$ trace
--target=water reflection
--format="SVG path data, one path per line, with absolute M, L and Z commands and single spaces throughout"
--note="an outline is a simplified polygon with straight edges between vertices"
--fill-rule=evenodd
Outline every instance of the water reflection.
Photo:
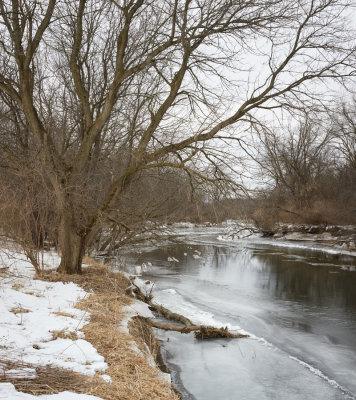
M 301 257 L 292 261 L 286 259 L 285 255 L 276 255 L 267 252 L 253 255 L 263 267 L 265 275 L 268 275 L 268 280 L 262 287 L 272 292 L 276 298 L 286 300 L 300 301 L 310 305 L 321 307 L 344 307 L 352 310 L 356 310 L 356 273 L 349 272 L 341 269 L 342 264 L 333 264 L 314 266 L 310 264 L 310 259 Z
M 306 251 L 296 250 L 294 254 L 290 254 L 290 249 L 278 252 L 274 249 L 258 248 L 231 248 L 220 246 L 207 246 L 197 245 L 193 246 L 181 245 L 175 245 L 156 249 L 147 253 L 142 254 L 136 261 L 137 265 L 149 261 L 172 275 L 182 274 L 195 275 L 204 280 L 211 280 L 221 284 L 227 284 L 232 288 L 248 287 L 264 292 L 278 300 L 301 302 L 309 306 L 338 308 L 339 307 L 348 309 L 352 312 L 356 312 L 356 273 L 343 269 L 345 265 L 353 265 L 354 259 L 348 256 L 337 256 L 311 253 Z M 175 257 L 179 262 L 167 260 Z

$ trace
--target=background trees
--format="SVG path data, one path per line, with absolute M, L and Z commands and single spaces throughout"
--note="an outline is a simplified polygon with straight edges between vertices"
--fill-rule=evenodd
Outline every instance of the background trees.
M 16 119 L 5 113 L 7 132 L 13 142 L 23 137 L 39 166 L 44 191 L 53 198 L 54 219 L 59 224 L 55 234 L 62 254 L 60 270 L 69 273 L 80 272 L 84 251 L 108 222 L 123 224 L 127 195 L 149 170 L 183 170 L 188 181 L 202 180 L 222 186 L 233 181 L 235 170 L 231 162 L 226 162 L 221 154 L 224 144 L 233 155 L 233 143 L 238 143 L 241 131 L 268 111 L 286 107 L 306 107 L 321 96 L 314 91 L 313 81 L 322 82 L 328 79 L 344 80 L 354 73 L 354 48 L 345 26 L 344 12 L 348 5 L 340 0 L 298 0 L 292 4 L 284 0 L 249 1 L 187 0 L 154 1 L 138 0 L 107 1 L 87 0 L 0 0 L 0 87 L 2 105 L 7 105 Z M 25 161 L 29 157 L 21 143 L 16 147 Z M 22 128 L 21 133 L 15 129 L 20 120 Z
M 332 114 L 331 119 L 333 135 L 335 139 L 335 149 L 340 153 L 340 163 L 346 167 L 346 168 L 356 170 L 356 102 L 355 99 L 347 103 L 338 104 L 340 105 Z
M 287 131 L 270 131 L 264 130 L 261 136 L 262 148 L 260 159 L 260 163 L 264 172 L 269 176 L 272 181 L 272 188 L 283 196 L 292 197 L 297 208 L 310 207 L 310 202 L 318 190 L 318 183 L 325 177 L 331 173 L 333 163 L 330 143 L 332 136 L 330 129 L 325 127 L 320 122 L 306 118 L 299 122 L 297 127 L 293 128 L 289 127 Z
M 334 109 L 328 113 L 320 113 L 316 115 L 306 117 L 286 133 L 282 127 L 272 130 L 265 129 L 259 131 L 260 142 L 258 161 L 263 175 L 268 178 L 261 194 L 256 198 L 254 211 L 260 225 L 264 221 L 271 228 L 276 221 L 324 224 L 354 224 L 356 220 L 355 200 L 356 174 L 354 159 L 356 145 L 354 128 L 356 120 L 353 103 L 340 103 L 335 100 Z M 322 114 L 323 120 L 319 119 Z

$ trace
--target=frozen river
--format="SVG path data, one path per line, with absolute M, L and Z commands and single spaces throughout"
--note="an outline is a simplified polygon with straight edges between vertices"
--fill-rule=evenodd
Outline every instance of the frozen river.
M 178 243 L 155 248 L 147 248 L 140 254 L 131 254 L 126 260 L 129 265 L 152 264 L 142 276 L 155 282 L 153 294 L 156 301 L 175 311 L 185 315 L 195 323 L 222 326 L 246 331 L 252 336 L 247 339 L 197 341 L 192 334 L 187 335 L 171 332 L 155 331 L 162 341 L 164 357 L 172 371 L 175 385 L 183 394 L 185 399 L 210 400 L 301 399 L 306 400 L 355 399 L 356 393 L 356 257 L 334 255 L 307 249 L 273 246 L 253 240 L 230 243 L 219 242 L 214 235 L 195 235 L 193 231 Z

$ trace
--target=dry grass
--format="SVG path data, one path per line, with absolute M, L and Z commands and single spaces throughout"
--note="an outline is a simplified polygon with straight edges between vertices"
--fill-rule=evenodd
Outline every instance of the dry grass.
M 52 340 L 56 340 L 58 338 L 66 339 L 70 339 L 74 341 L 78 339 L 78 337 L 77 333 L 73 331 L 63 330 L 57 331 L 59 330 L 54 330 L 49 332 L 52 334 Z
M 21 314 L 28 313 L 31 311 L 20 306 L 17 307 L 15 307 L 10 310 L 10 312 L 14 313 L 15 315 L 17 314 Z
M 23 290 L 24 285 L 19 283 L 14 284 L 12 285 L 12 289 L 16 291 L 21 291 L 22 288 Z
M 105 265 L 96 262 L 95 266 L 91 266 L 83 268 L 83 273 L 80 275 L 65 275 L 54 272 L 44 271 L 37 275 L 37 279 L 53 282 L 74 282 L 88 292 L 93 292 L 96 294 L 112 294 L 113 291 L 117 291 L 117 293 L 123 295 L 125 290 L 130 284 L 129 280 L 120 274 L 111 273 Z
M 169 371 L 166 365 L 163 360 L 160 349 L 160 345 L 154 334 L 152 327 L 144 318 L 138 316 L 131 319 L 129 323 L 129 328 L 130 332 L 134 337 L 137 344 L 139 348 L 142 352 L 147 352 L 147 347 L 156 364 L 160 369 L 162 371 L 167 373 Z
M 147 362 L 146 358 L 139 354 L 132 348 L 133 340 L 133 336 L 118 331 L 117 326 L 122 320 L 124 316 L 121 311 L 123 305 L 127 304 L 127 300 L 119 296 L 93 295 L 80 303 L 80 308 L 91 312 L 91 322 L 83 328 L 85 334 L 86 340 L 90 341 L 104 357 L 109 366 L 108 370 L 104 371 L 112 377 L 112 384 L 96 388 L 96 390 L 90 393 L 106 399 L 152 399 L 177 399 L 171 389 L 170 385 L 157 379 L 158 371 Z
M 37 293 L 31 290 L 32 291 L 24 291 L 23 293 L 25 294 L 34 296 L 40 298 L 38 297 L 43 297 L 43 294 L 37 292 Z
M 13 383 L 17 390 L 23 392 L 30 393 L 36 396 L 45 394 L 56 393 L 68 390 L 78 393 L 86 393 L 88 389 L 93 391 L 96 386 L 101 384 L 98 378 L 94 379 L 74 372 L 63 369 L 50 367 L 51 366 L 41 367 L 35 367 L 31 364 L 26 363 L 19 361 L 0 360 L 0 382 L 9 382 Z M 34 369 L 36 374 L 36 378 L 29 378 L 22 372 L 27 369 Z M 20 371 L 17 373 L 6 374 L 10 370 L 15 370 Z
M 54 311 L 56 312 L 52 312 L 50 313 L 58 316 L 61 316 L 70 318 L 74 318 L 74 316 L 75 315 L 64 312 L 58 311 Z
M 90 323 L 84 326 L 85 339 L 92 343 L 108 364 L 108 368 L 104 373 L 110 375 L 113 383 L 110 384 L 101 379 L 99 374 L 90 381 L 90 377 L 83 381 L 83 386 L 78 388 L 75 379 L 73 386 L 69 383 L 65 389 L 75 392 L 92 394 L 108 400 L 116 399 L 125 400 L 176 400 L 180 397 L 174 393 L 170 384 L 158 379 L 158 369 L 151 366 L 143 354 L 139 354 L 133 348 L 134 337 L 119 330 L 118 326 L 125 317 L 121 307 L 131 304 L 132 300 L 125 295 L 125 290 L 131 283 L 120 274 L 112 274 L 107 267 L 101 264 L 95 263 L 95 265 L 84 269 L 83 274 L 78 276 L 74 275 L 67 276 L 56 273 L 44 273 L 39 277 L 44 280 L 68 282 L 72 281 L 83 287 L 86 291 L 95 293 L 78 303 L 77 307 L 91 314 Z M 138 339 L 137 344 L 142 351 L 146 351 L 143 341 Z M 134 334 L 137 338 L 141 335 Z M 54 386 L 53 382 L 48 386 Z

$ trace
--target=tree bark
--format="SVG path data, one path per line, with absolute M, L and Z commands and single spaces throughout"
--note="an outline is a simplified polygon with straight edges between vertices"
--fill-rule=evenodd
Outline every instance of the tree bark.
M 61 262 L 57 270 L 59 272 L 67 274 L 80 274 L 82 271 L 82 262 L 85 251 L 86 243 L 85 237 L 81 236 L 77 231 L 72 221 L 72 217 L 70 213 L 65 213 L 62 217 L 60 225 L 59 234 L 59 246 L 61 253 Z

